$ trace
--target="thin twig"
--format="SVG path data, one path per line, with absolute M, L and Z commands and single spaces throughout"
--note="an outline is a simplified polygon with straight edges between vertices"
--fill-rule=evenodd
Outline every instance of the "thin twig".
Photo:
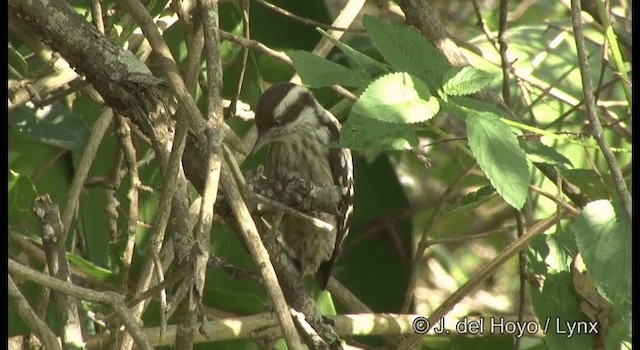
M 166 289 L 169 287 L 163 287 L 158 290 L 160 302 L 160 323 L 161 327 L 160 338 L 162 338 L 166 331 L 168 319 L 166 310 L 168 309 L 167 304 L 167 294 Z M 158 285 L 164 285 L 167 281 L 164 275 L 163 265 L 160 259 L 157 255 L 152 255 L 154 271 L 156 275 L 156 280 L 158 281 Z M 184 277 L 179 274 L 175 274 L 172 280 L 178 281 Z M 138 298 L 142 297 L 139 294 Z
M 473 7 L 476 18 L 476 24 L 480 29 L 483 33 L 487 40 L 498 53 L 499 49 L 495 37 L 491 35 L 491 32 L 486 23 L 482 15 L 479 4 L 478 5 L 478 0 L 472 0 L 471 2 Z
M 583 146 L 585 157 L 596 175 L 607 197 L 610 197 L 610 194 L 605 183 L 605 180 L 603 175 L 600 170 L 599 170 L 595 160 L 593 158 L 586 144 L 586 142 Z
M 452 192 L 456 185 L 469 174 L 474 167 L 474 165 L 469 166 L 455 178 L 451 182 L 442 194 L 438 198 L 438 200 L 427 223 L 424 228 L 413 259 L 411 267 L 411 271 L 404 296 L 404 301 L 401 310 L 402 313 L 406 313 L 410 308 L 413 298 L 414 290 L 416 286 L 418 277 L 419 266 L 423 258 L 424 253 L 428 246 L 428 233 L 435 222 L 438 215 L 445 201 Z
M 258 194 L 249 192 L 247 195 L 251 200 L 255 202 L 266 206 L 266 211 L 271 211 L 273 210 L 280 211 L 289 215 L 291 215 L 299 219 L 306 224 L 315 227 L 326 230 L 327 232 L 331 232 L 334 228 L 333 225 L 311 216 L 294 209 L 279 202 Z
M 496 271 L 496 269 L 527 245 L 528 241 L 535 236 L 544 232 L 555 224 L 556 214 L 540 222 L 533 227 L 523 236 L 519 238 L 508 246 L 495 258 L 479 271 L 472 276 L 469 280 L 450 296 L 437 308 L 431 314 L 428 319 L 430 325 L 435 325 L 443 317 L 458 303 L 471 292 L 486 278 Z M 404 350 L 413 349 L 425 334 L 416 334 L 410 336 L 401 343 L 397 348 Z
M 77 170 L 70 186 L 69 192 L 62 218 L 64 233 L 68 233 L 70 228 L 71 222 L 79 203 L 79 198 L 85 181 L 91 166 L 94 160 L 99 146 L 110 124 L 113 117 L 113 111 L 107 107 L 93 125 L 87 144 L 84 150 Z
M 533 185 L 529 185 L 529 189 L 553 201 L 565 210 L 569 212 L 573 215 L 578 215 L 581 211 L 572 205 L 561 198 L 555 195 L 551 194 L 544 190 L 538 187 Z
M 361 33 L 366 32 L 362 29 L 352 29 L 347 27 L 341 26 L 329 25 L 319 22 L 303 17 L 297 15 L 263 0 L 253 0 L 265 7 L 283 15 L 298 21 L 307 25 L 320 27 L 326 30 L 331 30 L 348 32 Z
M 23 89 L 19 90 L 10 98 L 8 107 L 9 111 L 21 106 L 35 98 L 39 99 L 39 96 L 47 96 L 53 91 L 55 91 L 80 78 L 76 72 L 72 68 L 67 68 L 49 75 L 37 80 L 36 82 L 27 86 Z M 35 102 L 37 105 L 37 99 Z
M 254 49 L 267 56 L 273 58 L 290 66 L 294 65 L 291 60 L 284 52 L 275 50 L 270 48 L 263 44 L 257 41 L 234 35 L 230 33 L 223 30 L 218 30 L 219 35 L 222 39 L 227 40 L 251 49 Z
M 429 240 L 427 243 L 429 247 L 440 244 L 451 244 L 463 242 L 468 242 L 473 240 L 480 239 L 500 234 L 503 234 L 511 232 L 517 228 L 514 226 L 508 226 L 500 228 L 482 232 L 471 234 L 467 234 L 449 238 L 441 238 Z
M 42 248 L 41 243 L 32 238 L 31 238 L 10 230 L 8 237 L 11 244 L 15 244 L 19 246 L 21 254 L 24 253 L 31 260 L 38 263 L 45 264 L 46 260 Z M 115 291 L 119 289 L 105 281 L 99 280 L 84 270 L 72 264 L 70 267 L 70 271 L 73 279 L 76 280 L 78 279 L 84 283 L 87 283 L 94 286 Z M 37 306 L 36 311 L 40 312 L 42 310 Z M 38 315 L 44 316 L 44 311 Z M 46 272 L 46 267 L 42 270 Z
M 244 45 L 242 51 L 241 63 L 236 92 L 235 97 L 230 106 L 231 111 L 235 111 L 237 107 L 237 103 L 240 98 L 241 93 L 245 75 L 247 63 L 248 58 L 249 48 Z M 242 13 L 243 33 L 244 38 L 250 39 L 250 25 L 249 16 L 250 6 L 249 0 L 241 0 L 242 9 Z
M 225 258 L 217 256 L 211 253 L 209 258 L 208 265 L 209 269 L 218 269 L 223 271 L 231 276 L 236 279 L 242 279 L 247 278 L 255 280 L 260 282 L 260 276 L 254 271 L 247 270 L 239 267 L 227 261 Z
M 56 90 L 50 91 L 48 96 L 44 97 L 38 101 L 32 101 L 33 105 L 33 108 L 38 109 L 51 105 L 69 95 L 90 87 L 89 83 L 81 77 L 79 77 L 74 80 L 68 83 L 67 87 Z
M 627 104 L 631 110 L 632 99 L 631 92 L 631 82 L 627 72 L 627 66 L 623 59 L 622 54 L 619 48 L 617 38 L 608 17 L 609 13 L 608 6 L 609 2 L 597 1 L 599 2 L 595 2 L 603 29 L 602 31 L 607 39 L 605 42 L 608 45 L 611 52 L 615 68 L 614 73 L 621 78 L 623 91 L 625 93 Z
M 330 277 L 327 286 L 327 288 L 333 297 L 337 298 L 347 308 L 348 312 L 353 313 L 372 313 L 373 311 L 363 302 L 358 298 L 347 288 L 338 281 L 334 277 Z
M 503 100 L 507 106 L 511 106 L 511 97 L 509 81 L 509 75 L 511 64 L 509 61 L 507 54 L 507 44 L 505 36 L 506 36 L 508 18 L 508 0 L 501 0 L 500 3 L 499 30 L 498 35 L 499 51 L 501 60 L 502 72 L 503 74 L 502 91 Z
M 584 98 L 579 103 L 572 106 L 566 111 L 544 127 L 544 129 L 548 129 L 556 125 L 561 123 L 567 117 L 574 113 L 579 108 L 584 105 Z M 618 80 L 612 80 L 602 85 L 601 89 L 594 91 L 598 94 L 605 91 L 610 88 L 615 86 Z M 538 100 L 534 100 L 533 104 L 534 103 Z M 529 107 L 527 105 L 527 110 Z
M 224 39 L 256 50 L 266 55 L 284 63 L 290 66 L 294 66 L 292 60 L 283 52 L 274 50 L 259 42 L 234 35 L 219 29 L 220 37 Z M 329 87 L 341 96 L 353 101 L 357 100 L 357 98 L 354 94 L 340 86 L 336 85 Z

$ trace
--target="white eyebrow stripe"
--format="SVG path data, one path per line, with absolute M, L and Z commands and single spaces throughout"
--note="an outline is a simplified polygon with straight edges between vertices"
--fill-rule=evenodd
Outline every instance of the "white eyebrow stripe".
M 274 118 L 278 119 L 285 113 L 289 106 L 296 102 L 306 91 L 306 88 L 302 86 L 295 86 L 288 92 L 276 107 L 274 111 Z

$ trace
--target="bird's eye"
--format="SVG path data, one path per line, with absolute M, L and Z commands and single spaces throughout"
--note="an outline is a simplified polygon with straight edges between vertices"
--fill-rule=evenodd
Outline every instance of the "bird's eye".
M 281 121 L 277 119 L 274 119 L 273 121 L 273 125 L 275 126 L 279 126 L 281 125 Z

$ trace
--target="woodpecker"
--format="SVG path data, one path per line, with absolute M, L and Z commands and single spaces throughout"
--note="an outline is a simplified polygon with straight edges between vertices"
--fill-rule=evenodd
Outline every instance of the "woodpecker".
M 288 173 L 297 172 L 301 177 L 318 184 L 332 184 L 340 187 L 341 200 L 338 207 L 339 216 L 321 212 L 306 213 L 334 226 L 334 230 L 330 233 L 311 226 L 294 217 L 284 214 L 277 227 L 289 249 L 296 264 L 303 276 L 314 274 L 320 287 L 325 289 L 333 267 L 349 230 L 349 220 L 353 207 L 354 184 L 352 159 L 350 149 L 329 147 L 329 143 L 339 142 L 340 122 L 317 101 L 310 90 L 303 86 L 291 83 L 280 83 L 270 87 L 260 97 L 255 110 L 255 121 L 258 132 L 258 138 L 254 147 L 254 152 L 265 146 L 270 147 L 264 168 L 267 178 L 277 179 Z

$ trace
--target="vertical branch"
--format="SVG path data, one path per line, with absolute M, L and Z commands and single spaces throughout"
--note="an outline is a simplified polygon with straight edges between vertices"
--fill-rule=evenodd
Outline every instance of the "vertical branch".
M 48 195 L 37 197 L 33 205 L 33 211 L 41 222 L 43 249 L 45 254 L 50 275 L 61 280 L 71 283 L 71 279 L 68 262 L 66 258 L 66 249 L 65 245 L 67 236 L 62 224 L 58 206 L 53 203 Z M 76 301 L 72 298 L 64 294 L 55 291 L 52 295 L 59 314 L 62 320 L 62 342 L 64 348 L 83 348 L 84 341 L 83 341 L 78 311 Z
M 526 299 L 527 284 L 526 269 L 526 261 L 527 257 L 526 250 L 522 249 L 518 254 L 518 263 L 520 283 L 519 290 L 518 317 L 518 322 L 523 325 L 524 319 L 524 311 Z M 517 236 L 520 240 L 526 233 L 524 218 L 523 214 L 520 211 L 514 210 L 517 229 Z M 514 344 L 514 350 L 519 350 L 521 343 L 521 337 L 515 337 Z
M 136 286 L 135 295 L 137 295 L 149 288 L 152 280 L 154 268 L 153 256 L 158 256 L 164 239 L 166 229 L 169 222 L 174 195 L 176 194 L 179 180 L 179 175 L 181 168 L 180 163 L 186 142 L 186 135 L 188 130 L 186 118 L 178 118 L 173 144 L 169 158 L 163 178 L 163 189 L 154 221 L 153 229 L 149 239 L 148 254 L 140 273 L 141 278 Z M 141 303 L 132 308 L 132 313 L 135 318 L 140 318 L 147 304 L 148 303 Z M 133 343 L 131 338 L 127 335 L 123 341 L 121 349 L 130 349 Z
M 222 102 L 221 93 L 223 81 L 223 75 L 221 63 L 219 55 L 220 48 L 220 38 L 218 32 L 219 21 L 218 14 L 218 0 L 199 0 L 202 11 L 202 20 L 205 42 L 205 54 L 207 65 L 207 119 L 210 122 L 222 122 Z
M 222 70 L 219 55 L 219 38 L 217 32 L 218 25 L 217 0 L 199 1 L 202 17 L 202 28 L 207 66 L 207 117 L 208 121 L 205 133 L 207 140 L 207 168 L 205 174 L 205 184 L 197 222 L 194 229 L 196 248 L 193 252 L 193 261 L 194 265 L 191 271 L 193 284 L 188 293 L 188 297 L 182 302 L 186 307 L 184 311 L 181 324 L 177 329 L 175 344 L 177 349 L 192 349 L 199 309 L 204 292 L 207 263 L 209 258 L 209 245 L 213 214 L 213 204 L 216 200 L 221 166 L 221 145 L 224 133 L 222 114 L 222 100 L 220 96 L 222 85 Z
M 119 149 L 110 172 L 105 179 L 104 184 L 107 201 L 105 210 L 109 220 L 109 231 L 111 236 L 111 240 L 115 242 L 119 239 L 118 225 L 117 223 L 119 214 L 118 213 L 118 208 L 120 204 L 116 196 L 117 190 L 120 186 L 123 176 L 120 171 L 124 156 L 122 149 Z
M 136 151 L 131 138 L 131 131 L 125 118 L 118 114 L 117 119 L 117 134 L 119 138 L 127 164 L 129 175 L 131 182 L 129 191 L 127 195 L 129 202 L 129 211 L 126 236 L 127 240 L 121 261 L 122 286 L 125 291 L 129 275 L 129 271 L 133 257 L 133 253 L 135 245 L 135 237 L 138 219 L 138 193 L 141 183 L 138 174 L 138 168 L 136 157 Z
M 100 0 L 91 0 L 91 9 L 92 19 L 96 28 L 99 32 L 104 34 L 105 33 L 105 29 L 103 20 L 102 15 L 102 8 L 100 2 Z
M 500 3 L 499 30 L 498 35 L 498 39 L 501 62 L 503 77 L 502 90 L 503 100 L 507 106 L 511 106 L 511 99 L 509 81 L 510 62 L 509 62 L 507 54 L 507 43 L 505 39 L 508 19 L 508 0 L 501 0 Z
M 187 63 L 184 75 L 184 80 L 187 88 L 193 96 L 195 95 L 198 78 L 200 71 L 202 54 L 204 43 L 203 29 L 201 23 L 201 15 L 194 13 L 193 22 L 186 12 L 187 10 L 184 6 L 189 6 L 183 1 L 177 1 L 173 0 L 171 4 L 178 3 L 173 7 L 177 7 L 177 14 L 184 23 L 184 27 L 188 29 L 187 36 L 187 45 L 188 51 Z
M 241 65 L 235 97 L 230 106 L 230 111 L 236 111 L 236 106 L 241 94 L 246 68 L 249 50 L 249 48 L 243 45 L 242 60 Z M 242 18 L 243 26 L 243 38 L 250 40 L 250 35 L 249 10 L 250 6 L 249 0 L 242 0 L 241 2 L 243 9 L 243 14 Z
M 269 254 L 258 233 L 257 227 L 250 214 L 248 208 L 241 195 L 238 186 L 228 165 L 224 161 L 222 172 L 222 188 L 236 220 L 238 224 L 240 232 L 259 270 L 263 284 L 273 304 L 276 317 L 284 335 L 285 340 L 289 349 L 301 349 L 302 345 L 294 324 L 273 266 L 269 258 Z
M 581 9 L 581 5 L 579 0 L 571 0 L 571 16 L 579 63 L 585 100 L 585 105 L 593 136 L 596 140 L 607 162 L 615 184 L 615 189 L 629 219 L 631 221 L 632 216 L 631 207 L 631 196 L 627 189 L 625 181 L 617 161 L 607 142 L 604 137 L 603 129 L 597 114 L 590 74 L 590 70 L 582 26 Z

